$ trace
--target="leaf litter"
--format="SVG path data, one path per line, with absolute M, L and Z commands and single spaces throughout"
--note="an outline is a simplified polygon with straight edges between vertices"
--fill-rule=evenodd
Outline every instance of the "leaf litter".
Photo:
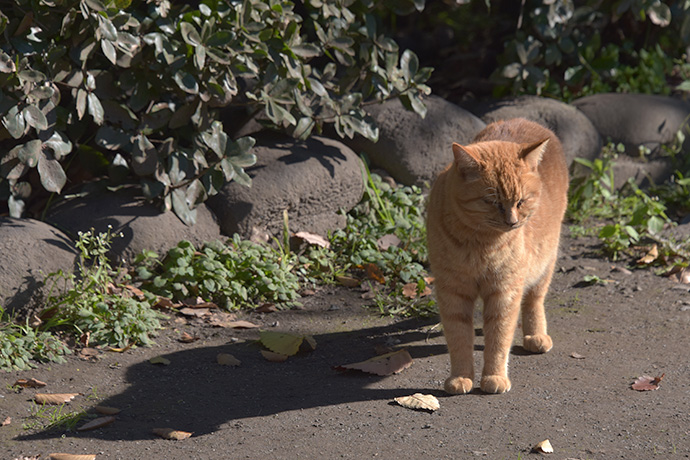
M 536 452 L 542 453 L 546 454 L 555 452 L 549 440 L 547 439 L 540 442 L 534 446 L 533 450 Z
M 260 337 L 259 341 L 270 351 L 281 355 L 291 356 L 296 355 L 305 339 L 312 351 L 316 348 L 316 341 L 312 336 L 296 335 L 287 333 L 262 330 L 260 333 Z
M 632 389 L 639 391 L 648 391 L 657 390 L 659 387 L 661 382 L 665 376 L 665 372 L 661 376 L 653 377 L 645 375 L 638 378 L 632 385 Z
M 187 432 L 173 429 L 169 428 L 153 428 L 153 433 L 165 439 L 172 440 L 183 440 L 188 438 L 192 436 L 193 432 Z
M 99 417 L 88 422 L 81 426 L 77 428 L 77 431 L 88 431 L 97 429 L 108 425 L 112 423 L 116 420 L 115 416 L 110 415 L 110 416 Z
M 241 361 L 230 354 L 226 353 L 219 353 L 217 356 L 217 363 L 224 366 L 229 366 L 233 367 L 241 365 Z
M 80 395 L 80 393 L 72 393 L 50 394 L 46 394 L 36 393 L 33 398 L 36 403 L 41 404 L 58 405 L 68 403 L 76 397 Z
M 39 388 L 43 387 L 47 385 L 46 383 L 41 381 L 34 378 L 30 378 L 32 379 L 19 379 L 12 385 L 15 386 L 19 386 L 25 388 Z
M 421 410 L 434 412 L 440 408 L 440 404 L 437 398 L 433 395 L 418 393 L 408 396 L 394 398 L 394 401 L 403 407 L 416 410 Z
M 56 453 L 51 453 L 48 457 L 49 460 L 96 460 L 96 454 L 78 454 Z
M 406 349 L 402 349 L 396 351 L 377 356 L 368 360 L 360 362 L 338 366 L 335 368 L 338 370 L 359 370 L 367 373 L 384 376 L 395 374 L 399 373 L 411 366 L 413 361 L 411 356 Z

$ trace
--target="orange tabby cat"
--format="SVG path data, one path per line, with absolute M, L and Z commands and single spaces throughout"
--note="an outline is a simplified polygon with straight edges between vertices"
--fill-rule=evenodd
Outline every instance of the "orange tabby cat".
M 445 390 L 453 395 L 471 392 L 474 377 L 473 354 L 473 311 L 477 298 L 483 299 L 484 363 L 480 387 L 486 393 L 503 393 L 511 389 L 506 366 L 519 315 L 522 309 L 523 347 L 531 352 L 544 353 L 552 349 L 552 340 L 547 332 L 543 302 L 549 286 L 557 257 L 561 225 L 567 202 L 568 172 L 561 144 L 554 133 L 538 124 L 524 119 L 514 119 L 490 124 L 478 134 L 470 146 L 452 145 L 455 161 L 437 178 L 429 197 L 427 223 L 429 256 L 443 326 L 451 360 L 451 375 L 445 382 Z

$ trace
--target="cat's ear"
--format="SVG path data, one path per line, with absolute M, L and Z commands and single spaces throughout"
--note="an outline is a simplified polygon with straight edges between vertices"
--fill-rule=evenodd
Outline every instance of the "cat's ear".
M 523 144 L 521 147 L 521 151 L 519 157 L 525 161 L 529 165 L 531 169 L 536 171 L 542 159 L 550 138 L 547 138 L 538 142 L 530 144 Z
M 453 143 L 452 146 L 456 166 L 463 175 L 466 180 L 476 179 L 479 175 L 479 164 L 477 159 L 471 150 L 457 143 Z

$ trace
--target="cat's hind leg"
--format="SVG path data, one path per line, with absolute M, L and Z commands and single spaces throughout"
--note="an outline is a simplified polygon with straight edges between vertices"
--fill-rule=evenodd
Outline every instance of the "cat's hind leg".
M 455 292 L 451 292 L 447 289 L 441 289 L 437 286 L 436 293 L 444 332 L 450 356 L 451 374 L 446 380 L 444 386 L 445 391 L 450 394 L 467 394 L 473 389 L 474 369 L 474 360 L 473 355 L 474 339 L 473 315 L 475 298 Z
M 544 300 L 550 284 L 555 264 L 555 259 L 549 266 L 540 280 L 533 286 L 527 290 L 523 298 L 522 305 L 522 312 L 523 346 L 526 350 L 535 353 L 544 353 L 549 351 L 554 346 L 551 338 L 547 333 L 547 325 L 544 307 Z

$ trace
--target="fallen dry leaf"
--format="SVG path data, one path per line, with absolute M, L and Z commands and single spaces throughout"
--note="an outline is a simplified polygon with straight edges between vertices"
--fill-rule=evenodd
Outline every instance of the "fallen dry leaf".
M 49 460 L 96 460 L 96 454 L 90 455 L 92 454 L 82 455 L 73 454 L 59 453 L 51 453 L 48 457 Z
M 384 275 L 380 268 L 376 264 L 368 263 L 363 266 L 367 274 L 367 277 L 381 284 L 385 284 L 386 280 Z
M 185 307 L 178 310 L 179 313 L 185 316 L 197 317 L 200 318 L 211 314 L 210 309 L 206 308 Z
M 61 404 L 68 403 L 77 396 L 80 394 L 78 393 L 68 393 L 64 394 L 38 394 L 34 395 L 34 401 L 39 404 L 48 404 L 57 405 Z
M 39 454 L 40 455 L 29 457 L 23 456 L 14 458 L 13 460 L 39 460 L 39 459 L 41 455 Z
M 206 322 L 210 325 L 214 327 L 224 327 L 222 328 L 228 327 L 228 324 L 236 319 L 236 315 L 231 313 L 223 312 L 213 312 L 207 319 L 206 317 Z
M 190 298 L 184 299 L 180 302 L 187 307 L 194 308 L 219 308 L 215 303 L 206 301 L 200 297 L 194 297 Z
M 316 349 L 317 343 L 313 336 L 308 335 L 304 337 L 304 339 L 307 343 L 311 349 L 312 351 Z
M 257 325 L 248 321 L 242 320 L 238 320 L 236 321 L 231 321 L 227 323 L 225 323 L 225 326 L 230 328 L 247 329 L 256 328 L 261 327 Z
M 672 281 L 681 283 L 682 284 L 690 284 L 690 271 L 689 267 L 684 267 L 677 265 L 664 275 L 665 276 L 669 277 Z
M 118 414 L 122 411 L 121 410 L 117 408 L 105 406 L 97 406 L 93 409 L 97 412 L 104 415 L 114 415 Z
M 196 341 L 199 340 L 199 337 L 193 336 L 186 332 L 185 333 L 184 331 L 178 339 L 179 342 L 186 343 L 191 343 Z
M 395 402 L 404 407 L 417 410 L 435 411 L 439 409 L 440 405 L 438 400 L 435 396 L 426 394 L 416 393 L 410 396 L 400 397 L 394 398 Z
M 394 234 L 389 234 L 382 237 L 377 240 L 377 244 L 380 250 L 385 251 L 392 246 L 399 247 L 403 242 Z
M 360 282 L 361 281 L 353 277 L 345 275 L 336 275 L 335 278 L 337 282 L 346 287 L 355 287 L 359 286 Z
M 47 384 L 34 378 L 30 378 L 32 379 L 19 379 L 12 385 L 14 386 L 18 386 L 26 388 L 40 388 L 46 386 Z
M 83 348 L 79 351 L 78 356 L 80 359 L 88 361 L 91 360 L 95 361 L 99 358 L 100 352 L 98 349 L 92 348 L 86 347 L 88 348 Z
M 425 285 L 424 290 L 420 293 L 417 292 L 418 284 L 413 282 L 404 285 L 402 290 L 402 294 L 406 297 L 412 299 L 419 297 L 424 297 L 432 293 L 431 287 Z
M 300 336 L 286 333 L 277 332 L 262 330 L 264 331 L 260 331 L 260 342 L 267 348 L 273 352 L 289 356 L 295 355 L 298 351 L 300 346 L 304 340 L 304 336 Z
M 153 309 L 168 310 L 175 308 L 176 308 L 180 305 L 175 303 L 170 299 L 166 297 L 159 297 L 156 302 L 152 307 Z
M 656 377 L 652 377 L 645 375 L 638 378 L 632 385 L 632 389 L 639 391 L 648 391 L 655 390 L 659 388 L 661 382 L 665 376 L 665 372 L 660 376 Z
M 11 417 L 8 416 L 0 425 L 1 426 L 6 426 L 11 424 Z
M 554 451 L 553 447 L 548 439 L 547 439 L 540 442 L 534 446 L 533 450 L 540 453 L 553 453 Z
M 276 312 L 278 311 L 278 307 L 273 303 L 264 303 L 255 309 L 256 312 L 263 313 L 271 313 Z
M 575 359 L 585 359 L 585 356 L 582 355 L 576 352 L 572 352 L 570 356 Z
M 227 353 L 219 353 L 217 356 L 217 360 L 218 364 L 226 366 L 239 366 L 242 362 L 236 358 L 232 355 Z
M 106 416 L 104 417 L 100 417 L 92 420 L 77 428 L 77 431 L 87 431 L 97 429 L 108 425 L 112 423 L 117 419 L 113 416 Z
M 330 242 L 321 236 L 320 235 L 307 232 L 298 232 L 293 235 L 309 244 L 319 246 L 325 248 L 330 248 Z
M 89 346 L 90 336 L 90 331 L 86 331 L 80 336 L 79 341 L 80 342 L 82 346 L 87 347 Z
M 404 349 L 378 356 L 362 362 L 338 366 L 336 369 L 343 370 L 360 370 L 364 372 L 385 376 L 398 373 L 411 366 L 413 361 L 408 351 Z
M 152 364 L 159 364 L 166 365 L 166 366 L 171 364 L 171 361 L 161 356 L 157 356 L 150 359 L 149 358 L 149 362 Z
M 119 353 L 123 353 L 129 350 L 133 345 L 133 343 L 131 343 L 127 345 L 127 346 L 119 348 L 113 347 L 108 347 L 107 350 L 113 352 Z
M 153 428 L 153 433 L 165 439 L 174 440 L 183 440 L 188 438 L 192 436 L 193 432 L 188 432 L 176 430 L 169 428 Z
M 635 262 L 639 265 L 647 265 L 651 264 L 657 259 L 659 255 L 658 248 L 656 244 L 655 243 L 647 253 L 647 254 Z
M 261 350 L 261 353 L 263 357 L 267 360 L 271 362 L 283 362 L 287 360 L 288 359 L 288 355 L 277 353 L 267 350 Z
M 139 299 L 142 300 L 146 297 L 145 296 L 144 292 L 140 289 L 134 286 L 130 285 L 125 285 L 124 287 L 133 295 Z

